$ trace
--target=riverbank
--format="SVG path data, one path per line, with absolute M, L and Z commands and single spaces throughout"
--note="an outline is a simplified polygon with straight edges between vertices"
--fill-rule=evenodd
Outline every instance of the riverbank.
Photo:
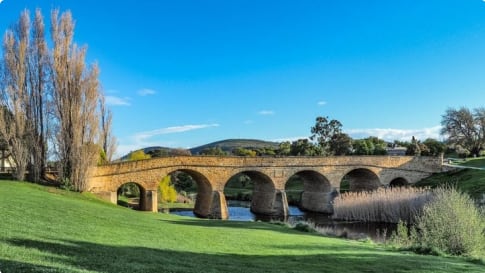
M 0 181 L 0 214 L 3 218 L 0 222 L 0 272 L 104 272 L 247 272 L 282 272 L 483 272 L 483 265 L 473 264 L 461 258 L 435 257 L 389 251 L 372 243 L 329 238 L 296 231 L 283 226 L 256 222 L 237 222 L 195 219 L 171 215 L 134 211 L 101 201 L 89 194 L 79 194 L 26 183 Z

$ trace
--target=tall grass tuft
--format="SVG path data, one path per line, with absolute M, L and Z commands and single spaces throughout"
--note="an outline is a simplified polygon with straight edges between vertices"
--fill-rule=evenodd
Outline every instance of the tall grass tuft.
M 415 188 L 395 187 L 393 188 L 379 188 L 378 190 L 370 192 L 347 192 L 334 199 L 334 213 L 332 217 L 339 220 L 352 221 L 377 222 L 396 223 L 403 221 L 409 223 L 414 223 L 416 215 L 418 215 L 428 201 L 432 198 L 432 194 L 428 189 L 420 188 Z

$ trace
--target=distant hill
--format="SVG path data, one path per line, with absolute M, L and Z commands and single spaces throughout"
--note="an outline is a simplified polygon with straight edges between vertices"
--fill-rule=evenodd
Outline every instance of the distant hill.
M 181 150 L 167 147 L 157 146 L 150 146 L 152 147 L 147 147 L 139 150 L 143 150 L 145 154 L 150 154 L 156 151 L 161 151 L 159 152 L 165 155 L 169 155 L 173 153 L 173 151 L 177 150 Z M 120 158 L 119 160 L 123 161 L 128 159 L 130 153 L 128 153 Z M 135 152 L 134 150 L 133 152 Z
M 228 152 L 232 152 L 234 149 L 239 148 L 251 149 L 255 150 L 263 148 L 271 148 L 276 149 L 280 146 L 278 142 L 274 142 L 251 139 L 229 139 L 225 140 L 219 141 L 200 146 L 190 149 L 192 155 L 196 155 L 205 149 L 209 148 L 213 148 L 220 147 L 223 151 Z
M 266 141 L 251 139 L 227 139 L 203 145 L 190 149 L 186 150 L 193 155 L 197 155 L 205 149 L 209 148 L 213 148 L 220 147 L 224 151 L 230 153 L 235 149 L 238 148 L 252 149 L 255 150 L 263 148 L 271 148 L 276 149 L 280 146 L 278 142 L 274 142 Z M 177 149 L 173 148 L 158 146 L 151 146 L 151 147 L 142 148 L 146 154 L 150 154 L 156 151 L 160 150 L 163 155 L 179 154 L 182 149 L 178 148 Z M 128 159 L 129 153 L 119 159 L 123 161 Z

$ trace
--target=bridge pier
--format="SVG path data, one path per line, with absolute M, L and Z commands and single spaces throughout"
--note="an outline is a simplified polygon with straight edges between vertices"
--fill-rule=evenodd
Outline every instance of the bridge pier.
M 197 216 L 203 218 L 209 218 L 226 220 L 229 216 L 226 199 L 222 191 L 215 191 L 211 192 L 206 192 L 198 193 L 196 202 L 193 213 Z
M 209 217 L 215 219 L 220 219 L 225 220 L 229 218 L 229 216 L 227 204 L 225 196 L 223 192 L 221 191 L 214 191 L 212 195 L 212 199 Z
M 331 202 L 333 200 L 334 196 L 333 192 L 320 192 L 304 191 L 301 195 L 300 208 L 308 211 L 322 213 L 326 213 L 333 214 L 333 206 Z
M 273 216 L 288 216 L 288 203 L 286 193 L 284 190 L 264 191 L 260 191 L 254 190 L 253 193 L 251 205 L 251 211 L 254 213 Z

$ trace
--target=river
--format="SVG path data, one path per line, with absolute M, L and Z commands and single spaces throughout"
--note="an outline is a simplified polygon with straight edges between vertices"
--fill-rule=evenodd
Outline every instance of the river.
M 229 221 L 262 221 L 266 222 L 273 221 L 284 221 L 289 222 L 304 221 L 311 222 L 330 231 L 335 234 L 345 236 L 351 238 L 363 238 L 368 237 L 377 241 L 383 241 L 383 232 L 388 238 L 395 229 L 396 231 L 396 224 L 380 223 L 373 223 L 338 221 L 332 219 L 330 215 L 302 211 L 297 206 L 289 206 L 289 216 L 285 218 L 283 217 L 274 217 L 255 214 L 250 211 L 250 202 L 228 200 Z M 193 210 L 172 210 L 170 213 L 183 216 L 196 217 L 192 211 Z

